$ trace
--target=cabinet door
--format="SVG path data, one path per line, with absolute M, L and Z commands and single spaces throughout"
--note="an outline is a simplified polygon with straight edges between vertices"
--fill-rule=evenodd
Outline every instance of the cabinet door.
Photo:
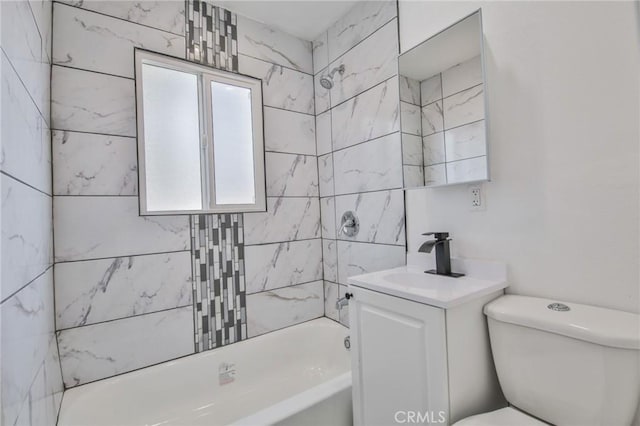
M 415 302 L 351 286 L 349 290 L 354 296 L 349 303 L 353 389 L 354 425 L 359 426 L 391 425 L 401 423 L 448 423 L 448 393 L 445 326 L 444 310 Z

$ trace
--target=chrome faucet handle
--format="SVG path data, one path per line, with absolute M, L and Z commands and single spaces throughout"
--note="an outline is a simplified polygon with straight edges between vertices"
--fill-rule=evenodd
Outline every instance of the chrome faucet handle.
M 354 212 L 352 211 L 346 211 L 342 216 L 341 220 L 341 224 L 337 235 L 345 235 L 349 237 L 355 236 L 359 231 L 359 222 Z

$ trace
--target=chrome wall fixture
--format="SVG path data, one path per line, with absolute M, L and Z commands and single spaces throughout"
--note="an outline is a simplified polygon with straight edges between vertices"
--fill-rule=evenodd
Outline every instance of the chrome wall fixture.
M 320 78 L 320 83 L 325 89 L 330 90 L 333 86 L 334 85 L 333 78 L 335 73 L 337 72 L 341 75 L 344 74 L 345 70 L 345 65 L 343 64 L 338 67 L 333 68 L 327 75 Z
M 342 216 L 341 220 L 341 224 L 338 235 L 345 235 L 349 237 L 353 237 L 357 235 L 359 231 L 359 221 L 354 212 L 352 211 L 346 211 Z

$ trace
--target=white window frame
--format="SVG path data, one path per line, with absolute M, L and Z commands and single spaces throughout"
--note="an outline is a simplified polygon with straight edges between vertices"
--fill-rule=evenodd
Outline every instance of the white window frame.
M 223 213 L 266 212 L 265 154 L 264 145 L 262 90 L 262 80 L 239 74 L 216 69 L 177 58 L 137 48 L 134 50 L 137 122 L 138 176 L 140 215 L 169 215 Z M 175 210 L 149 211 L 147 207 L 146 186 L 144 120 L 142 69 L 143 63 L 187 73 L 195 74 L 198 78 L 198 90 L 201 151 L 202 201 L 203 208 L 199 210 Z M 251 92 L 255 204 L 216 204 L 215 189 L 213 122 L 210 82 L 218 82 L 249 89 Z

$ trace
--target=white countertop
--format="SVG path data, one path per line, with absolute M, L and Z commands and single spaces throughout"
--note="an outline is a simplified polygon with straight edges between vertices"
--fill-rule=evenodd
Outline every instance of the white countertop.
M 467 276 L 455 278 L 424 273 L 427 267 L 413 266 L 404 266 L 396 268 L 351 277 L 347 278 L 349 284 L 355 286 L 442 308 L 451 308 L 507 287 L 506 272 L 503 277 L 499 276 L 493 277 L 481 277 Z

